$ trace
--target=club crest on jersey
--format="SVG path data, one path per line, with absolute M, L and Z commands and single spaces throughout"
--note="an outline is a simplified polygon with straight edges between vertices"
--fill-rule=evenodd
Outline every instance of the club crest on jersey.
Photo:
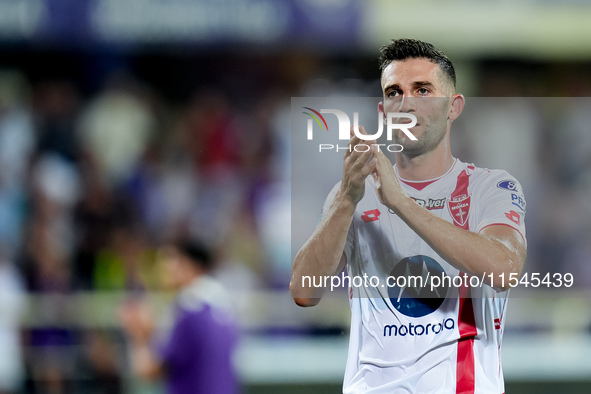
M 463 227 L 466 225 L 468 219 L 471 200 L 471 196 L 466 194 L 455 197 L 452 201 L 451 199 L 448 204 L 450 213 L 454 221 L 458 226 Z

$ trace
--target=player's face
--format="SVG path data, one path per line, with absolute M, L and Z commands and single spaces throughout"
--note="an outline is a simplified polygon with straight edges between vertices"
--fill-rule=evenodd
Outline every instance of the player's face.
M 411 140 L 400 130 L 396 130 L 393 136 L 394 142 L 400 144 L 404 147 L 404 153 L 408 155 L 419 155 L 430 151 L 436 148 L 444 138 L 448 130 L 448 115 L 450 111 L 451 99 L 453 88 L 443 73 L 439 65 L 428 60 L 422 59 L 409 59 L 402 61 L 394 61 L 383 70 L 381 81 L 384 100 L 379 109 L 385 113 L 392 112 L 398 112 L 411 113 L 417 117 L 417 125 L 409 129 L 418 141 Z M 396 123 L 409 123 L 409 119 L 401 118 Z
M 165 271 L 165 285 L 170 288 L 176 290 L 180 289 L 189 283 L 192 277 L 191 272 L 191 263 L 187 262 L 185 257 L 174 247 L 167 247 L 162 250 L 161 257 L 163 259 Z

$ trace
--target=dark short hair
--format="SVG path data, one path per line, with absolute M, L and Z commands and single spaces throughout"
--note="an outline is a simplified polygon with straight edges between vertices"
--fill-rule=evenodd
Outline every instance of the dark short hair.
M 381 73 L 393 61 L 402 61 L 407 59 L 420 58 L 424 58 L 439 65 L 444 74 L 447 75 L 455 88 L 456 84 L 456 78 L 454 66 L 448 57 L 440 50 L 433 45 L 429 43 L 414 39 L 403 38 L 394 40 L 391 43 L 380 48 L 379 65 Z
M 174 243 L 173 245 L 177 250 L 177 251 L 190 260 L 192 264 L 205 270 L 205 271 L 209 271 L 213 266 L 213 259 L 210 251 L 208 247 L 199 241 L 193 240 L 182 240 Z

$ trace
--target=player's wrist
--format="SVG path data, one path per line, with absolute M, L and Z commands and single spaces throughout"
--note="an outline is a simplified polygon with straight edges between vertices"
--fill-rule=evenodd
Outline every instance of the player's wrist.
M 403 194 L 401 194 L 395 198 L 390 200 L 385 204 L 390 210 L 394 211 L 397 215 L 402 216 L 412 207 L 416 204 L 411 198 Z
M 344 208 L 348 208 L 354 210 L 359 202 L 363 197 L 364 193 L 364 188 L 360 188 L 360 190 L 355 190 L 356 188 L 351 186 L 347 187 L 342 185 L 340 189 L 335 197 L 335 202 L 339 207 Z

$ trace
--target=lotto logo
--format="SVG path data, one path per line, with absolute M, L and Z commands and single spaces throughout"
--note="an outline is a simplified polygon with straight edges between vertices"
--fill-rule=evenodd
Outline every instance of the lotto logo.
M 377 209 L 373 209 L 375 210 L 364 211 L 364 213 L 361 217 L 362 220 L 366 223 L 377 221 L 381 212 Z
M 518 225 L 520 225 L 521 217 L 518 213 L 513 210 L 509 211 L 511 212 L 505 213 L 505 215 L 508 219 L 512 221 Z

